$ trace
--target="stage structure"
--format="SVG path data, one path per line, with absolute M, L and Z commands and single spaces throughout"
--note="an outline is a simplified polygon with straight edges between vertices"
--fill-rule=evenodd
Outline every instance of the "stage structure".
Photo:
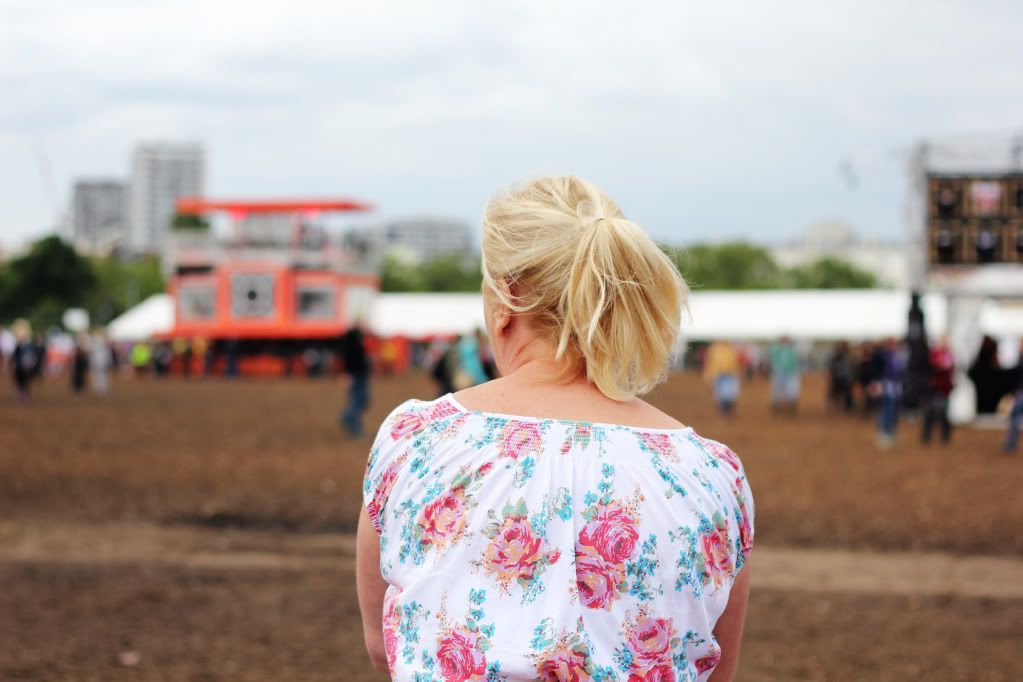
M 377 256 L 371 244 L 328 232 L 327 224 L 334 213 L 370 211 L 370 205 L 350 200 L 304 201 L 217 201 L 200 198 L 182 198 L 177 205 L 180 227 L 172 230 L 164 260 L 175 310 L 173 330 L 166 336 L 180 348 L 196 349 L 183 361 L 196 370 L 200 364 L 213 373 L 285 374 L 295 371 L 329 371 L 336 339 L 366 314 L 378 289 Z M 209 226 L 208 218 L 227 217 L 228 234 L 217 237 Z
M 917 148 L 910 165 L 914 191 L 910 219 L 917 227 L 918 283 L 926 290 L 945 294 L 948 301 L 948 337 L 957 362 L 956 388 L 951 397 L 950 412 L 954 421 L 962 423 L 978 417 L 975 388 L 965 373 L 981 345 L 980 314 L 986 300 L 996 300 L 1004 307 L 1023 307 L 1023 160 L 1023 138 L 1018 137 L 981 152 L 976 146 L 922 143 Z

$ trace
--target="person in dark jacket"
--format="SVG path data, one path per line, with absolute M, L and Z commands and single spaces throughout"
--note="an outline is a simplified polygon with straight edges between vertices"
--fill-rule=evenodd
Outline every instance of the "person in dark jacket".
M 362 416 L 369 404 L 370 396 L 370 381 L 371 363 L 366 349 L 364 336 L 360 323 L 356 322 L 340 339 L 340 354 L 344 372 L 350 376 L 347 405 L 340 416 L 340 424 L 354 436 L 361 436 L 363 432 Z
M 38 350 L 31 337 L 31 328 L 26 320 L 17 320 L 12 327 L 16 342 L 11 358 L 12 372 L 18 403 L 28 402 L 31 382 L 35 376 L 39 362 L 37 354 Z
M 1011 372 L 1001 368 L 999 363 L 997 342 L 991 336 L 984 336 L 977 354 L 967 373 L 969 378 L 973 382 L 976 393 L 976 409 L 979 414 L 994 414 L 997 410 L 998 405 L 1006 393 L 1011 390 Z
M 858 347 L 855 367 L 856 381 L 860 388 L 860 393 L 862 397 L 862 408 L 864 416 L 870 416 L 877 408 L 879 400 L 877 378 L 879 369 L 875 361 L 876 351 L 872 344 L 864 343 Z
M 33 376 L 41 380 L 45 375 L 48 349 L 46 337 L 45 335 L 37 333 L 34 340 L 35 352 L 35 365 L 33 369 Z
M 457 364 L 457 349 L 456 344 L 449 341 L 435 340 L 432 344 L 426 356 L 430 374 L 437 385 L 439 397 L 455 392 L 453 377 L 454 369 Z
M 828 359 L 828 375 L 829 379 L 828 394 L 828 408 L 851 412 L 854 406 L 853 399 L 854 369 L 854 363 L 848 343 L 842 342 L 837 343 Z
M 89 365 L 87 348 L 85 347 L 86 339 L 84 334 L 80 334 L 75 340 L 71 371 L 71 387 L 74 393 L 79 394 L 84 390 L 86 375 Z

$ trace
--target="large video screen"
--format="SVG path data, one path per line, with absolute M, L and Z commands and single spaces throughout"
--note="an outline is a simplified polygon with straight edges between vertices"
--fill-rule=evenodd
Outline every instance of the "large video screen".
M 1023 173 L 1009 173 L 997 175 L 985 174 L 928 175 L 926 205 L 928 263 L 931 268 L 983 265 L 993 263 L 1023 263 Z

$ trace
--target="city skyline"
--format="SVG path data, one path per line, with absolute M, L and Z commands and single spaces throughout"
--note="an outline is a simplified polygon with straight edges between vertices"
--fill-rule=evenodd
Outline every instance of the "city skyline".
M 610 4 L 500 3 L 483 8 L 452 4 L 337 7 L 321 3 L 297 3 L 286 12 L 234 2 L 201 3 L 184 3 L 162 5 L 13 2 L 0 11 L 0 182 L 9 190 L 0 206 L 0 243 L 8 250 L 51 229 L 57 208 L 68 208 L 72 184 L 78 177 L 129 177 L 131 149 L 141 140 L 197 139 L 208 151 L 206 190 L 210 196 L 349 196 L 376 204 L 375 222 L 410 216 L 445 216 L 477 226 L 481 209 L 492 192 L 524 176 L 570 171 L 600 183 L 652 235 L 675 244 L 737 237 L 772 243 L 790 240 L 816 221 L 844 220 L 868 237 L 897 240 L 905 236 L 906 154 L 919 139 L 969 132 L 1006 141 L 1023 123 L 1023 96 L 1014 85 L 1022 56 L 1023 10 L 1009 4 L 960 2 L 807 6 L 801 3 L 685 8 L 643 2 L 624 12 Z
M 183 197 L 203 196 L 205 186 L 205 153 L 202 145 L 197 143 L 164 141 L 140 143 L 135 148 L 132 155 L 132 173 L 129 186 L 130 206 L 126 246 L 134 252 L 161 252 L 173 217 L 177 210 L 177 200 Z

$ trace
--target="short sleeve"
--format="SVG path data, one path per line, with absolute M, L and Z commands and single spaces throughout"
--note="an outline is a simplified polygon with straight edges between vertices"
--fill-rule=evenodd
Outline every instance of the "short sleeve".
M 382 423 L 371 447 L 363 481 L 363 503 L 370 521 L 378 535 L 383 534 L 385 516 L 390 496 L 399 475 L 402 461 L 402 432 L 401 427 L 409 415 L 417 412 L 416 405 L 422 403 L 410 399 L 395 408 Z
M 736 541 L 736 572 L 740 571 L 752 553 L 754 541 L 755 529 L 754 517 L 755 513 L 753 495 L 743 466 L 739 462 L 739 468 L 734 484 L 734 489 L 736 505 L 735 510 L 735 518 L 738 528 L 738 537 Z
M 742 462 L 733 450 L 726 445 L 717 441 L 699 436 L 694 436 L 708 455 L 712 457 L 714 475 L 721 497 L 723 507 L 722 512 L 730 516 L 734 524 L 734 535 L 732 542 L 735 557 L 734 566 L 737 575 L 751 554 L 754 540 L 754 509 L 753 496 Z

